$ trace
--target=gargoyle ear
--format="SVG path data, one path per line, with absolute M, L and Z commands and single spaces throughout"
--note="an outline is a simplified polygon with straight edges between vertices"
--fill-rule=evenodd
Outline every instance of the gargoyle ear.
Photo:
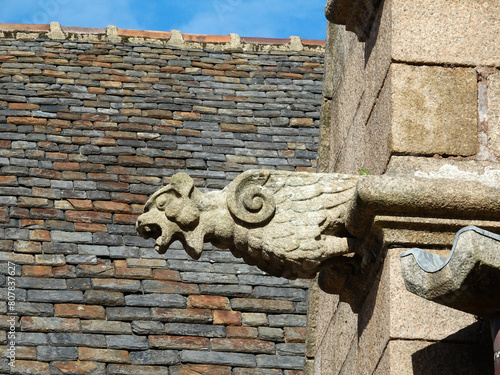
M 170 184 L 175 191 L 179 193 L 183 197 L 189 197 L 194 187 L 194 183 L 191 177 L 185 173 L 178 173 L 172 176 Z
M 166 217 L 171 220 L 182 226 L 190 226 L 196 223 L 199 217 L 200 212 L 192 201 L 193 197 L 194 183 L 190 176 L 184 173 L 179 173 L 172 176 L 170 184 L 163 190 L 163 193 L 156 198 L 156 204 L 158 209 L 165 212 Z

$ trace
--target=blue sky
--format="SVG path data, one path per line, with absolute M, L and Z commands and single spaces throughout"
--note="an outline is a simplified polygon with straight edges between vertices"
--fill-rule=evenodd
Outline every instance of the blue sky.
M 236 33 L 242 36 L 256 37 L 287 38 L 292 35 L 308 39 L 325 39 L 326 29 L 326 20 L 324 14 L 325 0 L 177 0 L 2 0 L 0 23 L 48 23 L 52 21 L 58 21 L 64 26 L 101 27 L 114 24 L 119 28 L 129 29 L 166 31 L 177 29 L 184 33 L 226 35 L 230 33 Z

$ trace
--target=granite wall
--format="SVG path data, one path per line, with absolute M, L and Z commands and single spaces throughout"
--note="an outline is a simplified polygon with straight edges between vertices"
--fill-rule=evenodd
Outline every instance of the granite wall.
M 177 32 L 141 32 L 133 30 L 65 28 L 56 23 L 49 25 L 0 25 L 0 254 L 1 372 L 8 372 L 13 341 L 15 349 L 14 374 L 276 374 L 296 375 L 302 373 L 306 324 L 308 282 L 271 277 L 233 257 L 229 252 L 207 246 L 200 260 L 191 261 L 177 243 L 163 256 L 153 251 L 153 242 L 141 239 L 135 232 L 135 221 L 149 195 L 168 182 L 174 172 L 187 171 L 201 190 L 220 189 L 245 169 L 258 168 L 315 171 L 323 73 L 324 43 L 294 38 L 283 40 L 181 34 Z
M 469 2 L 392 0 L 352 2 L 340 0 L 327 2 L 327 15 L 331 20 L 328 25 L 320 145 L 319 172 L 385 174 L 412 177 L 422 174 L 448 178 L 451 186 L 468 173 L 481 177 L 498 168 L 500 157 L 499 130 L 500 24 L 499 19 L 500 3 L 496 1 Z M 324 293 L 315 285 L 310 296 L 306 373 L 326 375 L 449 374 L 493 374 L 493 357 L 487 321 L 419 298 L 406 290 L 401 273 L 400 254 L 408 248 L 421 247 L 447 255 L 456 232 L 463 227 L 472 224 L 498 231 L 497 224 L 468 220 L 434 221 L 423 213 L 392 225 L 381 216 L 378 225 L 380 236 L 390 245 L 381 250 L 377 248 L 372 268 L 379 273 L 369 283 L 363 305 L 353 308 L 346 300 L 350 285 L 347 281 L 340 296 Z M 406 234 L 414 240 L 404 239 Z

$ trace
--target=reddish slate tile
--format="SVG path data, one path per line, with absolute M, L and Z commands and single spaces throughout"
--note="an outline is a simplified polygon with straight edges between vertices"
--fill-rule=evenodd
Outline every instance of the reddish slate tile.
M 9 109 L 12 110 L 37 110 L 41 107 L 40 106 L 36 104 L 24 103 L 9 103 Z
M 219 310 L 215 310 L 214 312 L 213 310 L 213 324 L 216 325 L 229 325 L 240 326 L 242 323 L 242 313 L 238 311 Z
M 50 28 L 49 24 L 27 24 L 7 23 L 0 23 L 0 30 L 5 31 L 44 31 L 49 32 Z
M 47 119 L 43 118 L 25 117 L 8 117 L 7 119 L 7 123 L 18 125 L 38 125 L 45 126 L 47 123 Z
M 72 373 L 73 374 L 91 374 L 104 373 L 104 369 L 106 365 L 103 363 L 97 363 L 93 361 L 54 361 L 50 363 L 52 367 L 57 369 L 59 373 L 66 374 Z
M 155 348 L 168 349 L 178 349 L 203 350 L 207 350 L 209 346 L 209 339 L 203 337 L 181 336 L 157 335 L 150 335 L 149 339 L 151 346 Z
M 231 326 L 227 326 L 226 329 L 227 334 L 227 338 L 257 338 L 258 336 L 258 329 L 255 327 L 251 327 Z
M 115 260 L 114 263 L 115 270 L 115 274 L 117 278 L 143 279 L 148 278 L 152 278 L 153 276 L 152 269 L 150 268 L 128 267 L 125 260 Z
M 107 228 L 105 224 L 81 223 L 75 223 L 74 226 L 76 232 L 106 232 Z
M 230 310 L 230 305 L 229 300 L 227 297 L 207 295 L 193 295 L 189 297 L 189 302 L 191 307 L 200 308 L 212 309 L 223 310 Z
M 49 363 L 42 362 L 38 361 L 20 360 L 16 360 L 15 365 L 15 369 L 18 374 L 45 374 L 49 373 Z
M 105 319 L 105 308 L 101 306 L 95 305 L 66 304 L 55 304 L 54 306 L 55 316 L 58 317 L 72 318 L 93 319 Z
M 22 331 L 37 332 L 80 332 L 80 320 L 72 318 L 46 317 L 27 316 L 23 316 L 20 321 L 20 324 Z
M 85 347 L 78 347 L 78 355 L 80 360 L 85 361 L 107 362 L 116 363 L 131 363 L 129 352 L 125 350 L 104 349 L 100 349 Z
M 22 268 L 22 275 L 25 277 L 52 277 L 54 276 L 52 267 L 51 266 L 39 265 L 23 265 Z

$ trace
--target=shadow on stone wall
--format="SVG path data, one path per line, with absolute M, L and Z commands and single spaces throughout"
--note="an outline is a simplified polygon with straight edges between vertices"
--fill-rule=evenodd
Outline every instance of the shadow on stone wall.
M 441 341 L 435 343 L 415 352 L 412 356 L 412 361 L 413 375 L 433 375 L 437 374 L 444 375 L 485 375 L 494 373 L 493 366 L 493 355 L 492 346 L 489 329 L 487 321 L 479 321 L 461 330 Z M 478 337 L 478 342 L 463 342 L 464 337 Z

